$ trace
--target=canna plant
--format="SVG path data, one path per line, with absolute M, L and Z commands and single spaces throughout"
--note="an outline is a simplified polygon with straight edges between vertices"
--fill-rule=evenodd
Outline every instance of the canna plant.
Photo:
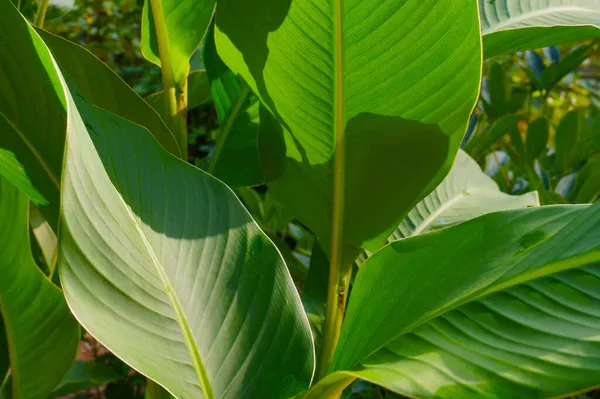
M 508 196 L 459 148 L 478 97 L 483 57 L 600 36 L 600 7 L 597 1 L 453 0 L 145 0 L 142 24 L 143 55 L 162 70 L 163 90 L 145 101 L 88 51 L 30 24 L 10 0 L 0 0 L 0 305 L 0 369 L 2 398 L 33 399 L 57 396 L 82 366 L 74 361 L 81 326 L 118 357 L 149 379 L 147 395 L 153 398 L 337 398 L 354 380 L 363 379 L 408 397 L 471 398 L 557 397 L 589 389 L 600 383 L 600 204 L 540 207 L 536 193 Z M 237 197 L 248 198 L 248 187 L 262 184 L 292 217 L 312 231 L 316 240 L 307 276 L 294 282 L 282 255 Z M 187 163 L 186 111 L 209 98 L 215 103 L 221 129 L 213 153 L 202 169 Z M 46 257 L 47 270 L 41 271 L 32 258 L 30 233 Z M 189 59 L 202 42 L 206 71 L 190 70 Z

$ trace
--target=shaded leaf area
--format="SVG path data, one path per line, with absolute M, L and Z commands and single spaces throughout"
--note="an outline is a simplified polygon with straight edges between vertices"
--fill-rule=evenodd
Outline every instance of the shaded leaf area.
M 362 247 L 377 249 L 410 209 L 440 182 L 449 168 L 466 127 L 466 121 L 475 101 L 480 73 L 480 48 L 476 4 L 450 1 L 408 1 L 404 2 L 360 1 L 355 4 L 345 3 L 339 10 L 327 3 L 317 4 L 308 0 L 274 3 L 266 0 L 250 3 L 236 0 L 218 3 L 216 23 L 216 41 L 220 56 L 233 71 L 242 75 L 267 109 L 274 124 L 260 117 L 259 148 L 269 188 L 320 240 L 324 247 L 329 247 L 333 214 L 343 210 L 333 208 L 334 180 L 343 181 L 344 224 L 342 241 L 348 254 Z M 405 171 L 408 163 L 413 176 L 402 180 L 403 193 L 391 189 L 386 175 L 390 170 Z M 346 167 L 334 173 L 332 160 L 335 144 L 346 137 L 346 144 L 337 150 L 345 153 Z M 427 56 L 421 58 L 423 48 L 428 48 Z
M 488 58 L 496 55 L 537 48 L 593 38 L 600 38 L 600 10 L 595 0 L 497 0 L 493 1 L 485 0 L 479 0 L 479 4 L 482 28 L 484 56 Z
M 104 385 L 121 379 L 125 376 L 114 367 L 104 363 L 89 361 L 76 360 L 71 367 L 63 379 L 48 398 L 58 398 L 71 393 L 86 390 L 94 387 Z
M 117 356 L 179 397 L 272 397 L 287 397 L 306 389 L 312 377 L 314 353 L 308 324 L 292 281 L 277 250 L 251 218 L 232 191 L 219 181 L 163 151 L 145 129 L 87 103 L 77 94 L 77 106 L 70 104 L 71 127 L 65 164 L 64 207 L 60 249 L 61 278 L 67 299 L 82 325 Z
M 11 377 L 7 383 L 11 385 L 12 395 L 17 398 L 30 399 L 45 398 L 60 381 L 69 368 L 76 354 L 79 340 L 79 327 L 68 308 L 61 291 L 39 270 L 32 257 L 29 244 L 28 201 L 25 195 L 0 176 L 0 218 L 3 222 L 0 228 L 0 241 L 2 245 L 0 256 L 0 309 L 4 323 L 2 330 L 6 332 Z M 2 380 L 6 371 L 6 354 L 3 343 L 0 358 L 4 370 L 0 370 Z
M 181 154 L 174 137 L 156 112 L 132 89 L 114 72 L 105 64 L 85 48 L 67 40 L 54 35 L 41 29 L 36 29 L 56 59 L 63 74 L 67 76 L 70 83 L 76 85 L 81 92 L 91 103 L 147 128 L 152 132 L 162 146 L 176 156 Z

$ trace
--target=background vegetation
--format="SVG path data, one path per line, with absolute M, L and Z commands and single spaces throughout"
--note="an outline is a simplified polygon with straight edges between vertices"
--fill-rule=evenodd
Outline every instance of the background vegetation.
M 496 57 L 485 62 L 480 100 L 462 146 L 499 185 L 505 193 L 520 194 L 537 189 L 542 204 L 579 203 L 595 202 L 600 196 L 600 41 L 591 41 Z M 87 0 L 76 3 L 65 15 L 55 8 L 46 20 L 45 29 L 85 47 L 106 63 L 143 97 L 149 96 L 161 90 L 160 69 L 142 58 L 140 44 L 140 26 L 142 2 L 134 0 L 111 1 Z M 86 334 L 82 342 L 79 354 L 81 377 L 57 390 L 57 396 L 81 398 L 143 398 L 146 390 L 146 380 L 131 370 Z M 303 285 L 314 241 L 309 231 L 286 215 L 264 187 L 237 190 L 238 194 L 261 226 L 278 246 L 285 257 L 298 285 Z M 189 143 L 188 161 L 202 167 L 215 144 L 215 134 L 218 130 L 218 113 L 210 97 L 210 87 L 199 84 L 189 96 L 199 99 L 188 115 Z M 355 382 L 345 393 L 346 398 L 395 398 L 399 396 L 365 382 Z M 192 59 L 192 70 L 203 70 L 201 48 Z M 35 3 L 22 2 L 21 9 L 25 14 L 35 15 Z M 579 397 L 600 397 L 592 392 Z M 44 268 L 43 256 L 39 252 L 38 260 Z

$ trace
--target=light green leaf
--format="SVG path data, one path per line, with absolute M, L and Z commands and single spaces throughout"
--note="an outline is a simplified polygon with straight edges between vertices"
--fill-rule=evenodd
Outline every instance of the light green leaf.
M 43 216 L 38 208 L 34 205 L 30 204 L 30 223 L 31 231 L 38 244 L 44 260 L 49 270 L 50 279 L 52 277 L 56 263 L 57 237 L 48 222 Z
M 537 192 L 532 192 L 518 196 L 509 195 L 500 191 L 498 185 L 480 169 L 479 165 L 463 151 L 459 150 L 455 163 L 449 173 L 439 186 L 428 196 L 413 208 L 388 240 L 392 241 L 454 225 L 493 212 L 529 207 L 535 207 L 540 205 Z
M 173 135 L 155 111 L 111 69 L 88 50 L 74 43 L 45 31 L 41 29 L 36 29 L 51 51 L 59 65 L 62 73 L 67 76 L 69 84 L 74 83 L 81 92 L 91 103 L 147 128 L 153 133 L 161 145 L 178 157 L 181 153 Z
M 13 399 L 45 399 L 60 381 L 69 368 L 75 357 L 79 341 L 79 327 L 68 308 L 62 293 L 39 269 L 32 258 L 29 241 L 28 202 L 27 197 L 0 176 L 0 242 L 2 246 L 0 253 L 0 309 L 6 330 L 10 360 L 12 395 Z
M 600 315 L 596 310 L 600 304 L 600 271 L 597 266 L 587 266 L 600 261 L 600 203 L 593 206 L 555 206 L 495 213 L 440 231 L 394 242 L 367 260 L 357 275 L 336 354 L 334 370 L 351 370 L 361 377 L 406 395 L 415 397 L 468 398 L 546 397 L 563 395 L 595 386 L 600 376 L 600 344 L 597 338 L 600 328 Z
M 257 97 L 249 93 L 248 86 L 225 65 L 217 53 L 214 40 L 214 30 L 211 26 L 206 44 L 204 56 L 210 81 L 212 95 L 220 127 L 216 147 L 212 155 L 209 166 L 210 172 L 233 188 L 256 186 L 264 183 L 259 157 L 258 142 L 259 112 L 259 103 Z
M 348 254 L 362 247 L 376 249 L 382 244 L 408 211 L 440 182 L 450 167 L 466 128 L 467 121 L 478 94 L 481 64 L 479 27 L 476 3 L 456 0 L 412 0 L 402 1 L 362 0 L 322 2 L 303 0 L 273 2 L 268 0 L 228 0 L 218 3 L 215 37 L 219 54 L 231 69 L 242 76 L 259 98 L 276 120 L 275 126 L 261 115 L 260 147 L 270 158 L 262 160 L 270 190 L 319 237 L 324 247 L 329 247 L 334 223 Z M 399 177 L 390 185 L 390 170 Z M 272 124 L 263 132 L 263 124 Z
M 205 70 L 192 70 L 188 77 L 188 100 L 187 107 L 188 111 L 200 107 L 209 103 L 211 99 L 210 84 Z M 148 104 L 164 117 L 164 93 L 162 90 L 146 97 L 145 99 Z
M 33 30 L 10 1 L 1 1 L 0 12 L 2 19 L 0 26 L 0 81 L 0 137 L 0 174 L 25 193 L 38 205 L 53 228 L 57 227 L 59 211 L 59 192 L 66 126 L 65 97 L 50 53 Z
M 142 16 L 142 53 L 145 58 L 156 65 L 161 66 L 161 59 L 167 58 L 173 73 L 173 81 L 181 86 L 185 83 L 190 69 L 189 62 L 192 55 L 203 39 L 211 21 L 215 7 L 215 0 L 144 0 L 144 6 Z M 152 13 L 155 5 L 161 5 L 161 10 L 157 13 Z M 163 42 L 166 47 L 159 50 L 159 41 Z M 159 40 L 160 35 L 164 38 Z
M 127 376 L 122 373 L 118 373 L 114 366 L 103 363 L 88 361 L 76 360 L 71 367 L 66 375 L 58 386 L 47 399 L 60 398 L 72 393 L 92 388 L 98 386 L 107 384 Z
M 484 57 L 488 58 L 496 55 L 537 48 L 600 37 L 600 8 L 597 0 L 478 0 L 479 2 L 483 39 Z
M 165 152 L 143 128 L 93 106 L 77 97 L 77 109 L 71 104 L 69 109 L 71 125 L 66 153 L 63 192 L 63 215 L 59 248 L 59 271 L 67 300 L 80 322 L 94 337 L 127 363 L 180 398 L 287 398 L 306 389 L 313 377 L 314 351 L 310 328 L 292 280 L 278 251 L 256 224 L 231 190 L 218 180 Z

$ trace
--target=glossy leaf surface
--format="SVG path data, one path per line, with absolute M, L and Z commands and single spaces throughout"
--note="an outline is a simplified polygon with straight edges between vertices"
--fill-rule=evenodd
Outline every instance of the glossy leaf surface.
M 600 37 L 600 8 L 597 0 L 479 0 L 483 38 L 484 54 L 486 58 L 496 55 L 537 48 Z
M 327 248 L 331 236 L 333 218 L 344 221 L 342 241 L 346 250 L 379 247 L 410 209 L 440 182 L 450 166 L 466 129 L 467 121 L 478 94 L 481 60 L 476 3 L 450 0 L 369 1 L 365 0 L 322 2 L 306 0 L 272 2 L 267 1 L 224 0 L 217 5 L 216 40 L 220 56 L 235 73 L 241 74 L 266 107 L 273 121 L 262 120 L 259 138 L 264 172 L 273 193 L 305 224 L 313 230 Z M 389 174 L 392 170 L 399 175 L 394 184 L 390 184 Z M 334 152 L 338 157 L 338 166 L 334 172 Z

